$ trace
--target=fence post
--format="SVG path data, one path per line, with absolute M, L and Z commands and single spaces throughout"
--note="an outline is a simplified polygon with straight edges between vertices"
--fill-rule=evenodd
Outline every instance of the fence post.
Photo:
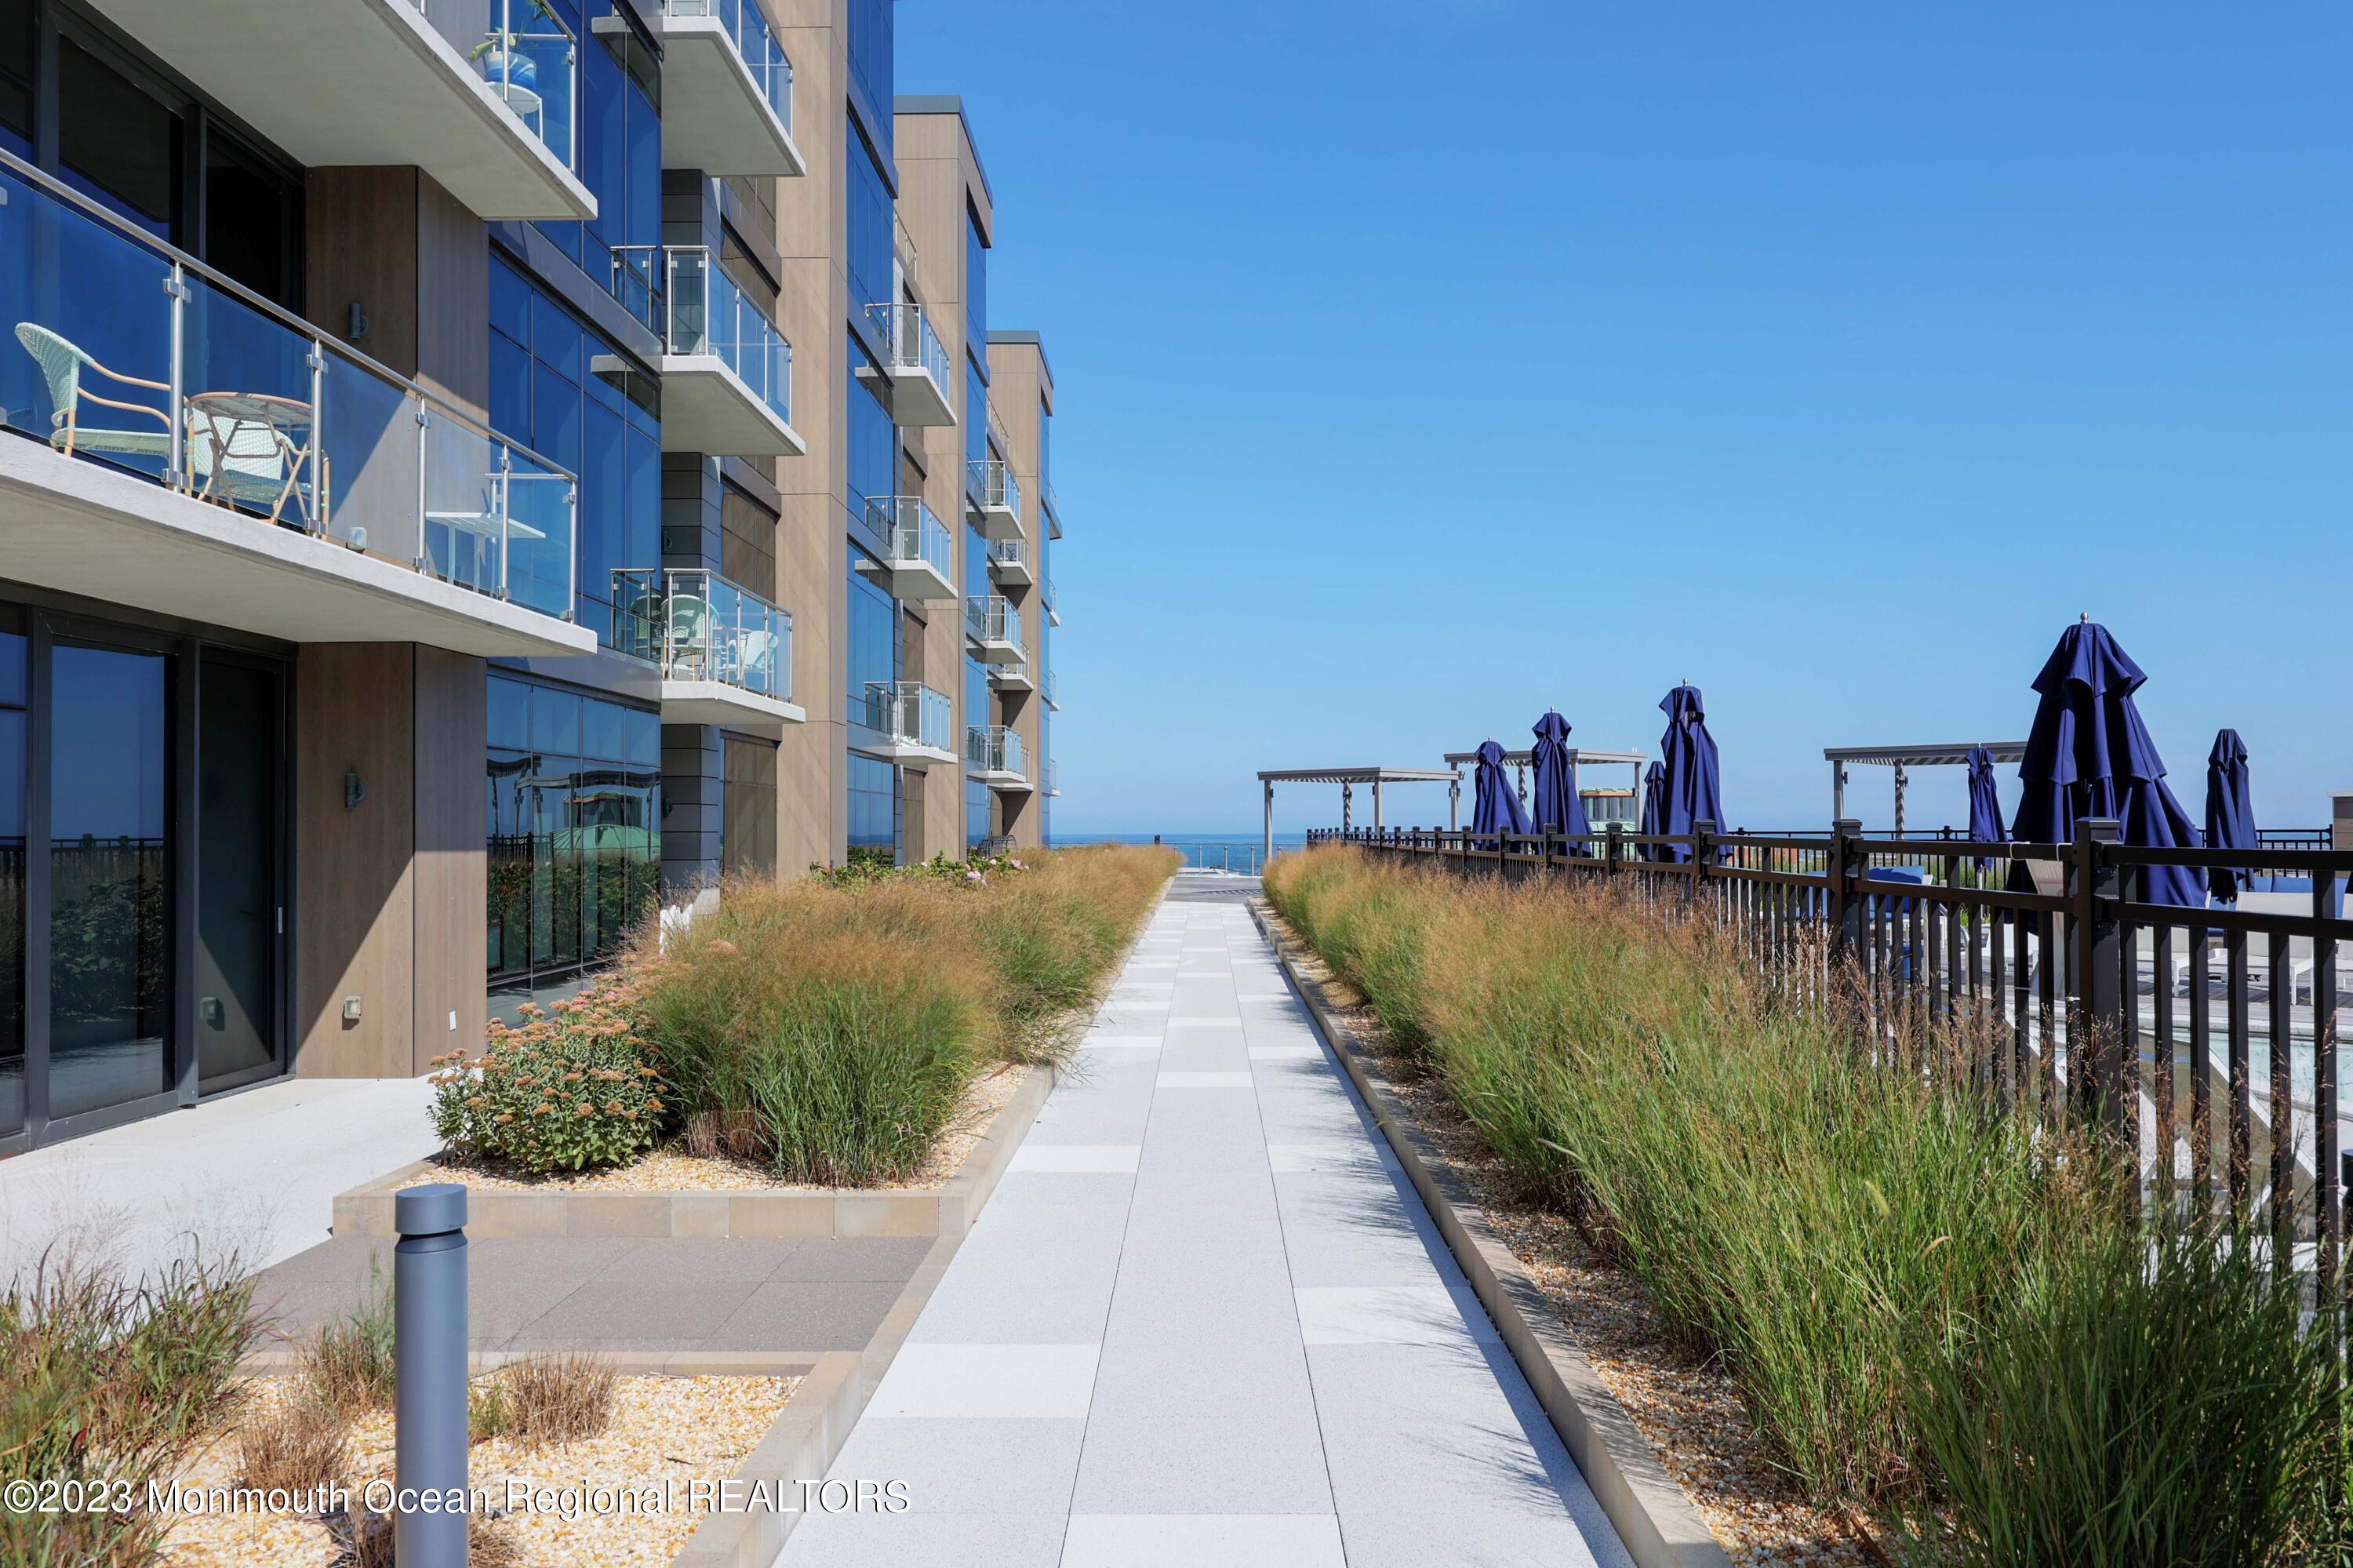
M 2076 960 L 2071 988 L 2078 1027 L 2069 1047 L 2071 1075 L 2081 1092 L 2096 1096 L 2101 1120 L 2111 1133 L 2128 1140 L 2137 1119 L 2125 1060 L 2126 1018 L 2120 964 L 2120 928 L 2116 909 L 2122 892 L 2117 868 L 2102 852 L 2120 840 L 2120 823 L 2115 819 L 2086 819 L 2077 822 L 2069 875 Z
M 1605 875 L 1614 877 L 1619 869 L 1622 850 L 1622 823 L 1615 820 L 1607 824 L 1603 849 Z
M 404 1494 L 440 1499 L 439 1510 L 395 1507 L 393 1523 L 396 1556 L 404 1568 L 466 1568 L 469 1548 L 467 1513 L 448 1506 L 468 1486 L 469 1436 L 468 1406 L 467 1188 L 456 1183 L 437 1183 L 406 1189 L 396 1194 L 395 1303 L 396 1341 L 396 1486 Z
M 1713 841 L 1716 824 L 1711 820 L 1698 820 L 1694 822 L 1691 853 L 1692 875 L 1686 888 L 1686 901 L 1696 905 L 1714 850 Z

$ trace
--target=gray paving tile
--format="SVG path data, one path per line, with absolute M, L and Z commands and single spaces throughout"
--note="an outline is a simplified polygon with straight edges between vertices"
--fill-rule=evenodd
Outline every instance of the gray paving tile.
M 1555 1517 L 1485 1517 L 1456 1509 L 1440 1517 L 1404 1511 L 1344 1513 L 1340 1521 L 1348 1568 L 1631 1568 L 1632 1563 L 1595 1502 L 1587 1521 L 1566 1510 Z
M 395 1241 L 391 1238 L 337 1237 L 307 1249 L 262 1271 L 263 1281 L 290 1285 L 328 1283 L 365 1287 L 372 1262 L 379 1270 L 388 1288 L 391 1278 Z
M 934 1243 L 930 1237 L 844 1238 L 818 1237 L 799 1240 L 770 1276 L 776 1281 L 906 1281 L 922 1263 Z
M 1419 1421 L 1439 1425 L 1498 1426 L 1520 1418 L 1502 1380 L 1505 1372 L 1525 1389 L 1507 1351 L 1496 1343 L 1467 1340 L 1450 1344 L 1364 1344 L 1308 1346 L 1305 1352 L 1320 1413 L 1324 1420 Z
M 1584 1489 L 1584 1481 L 1547 1426 L 1539 1433 L 1525 1432 L 1515 1420 L 1486 1425 L 1461 1422 L 1325 1417 L 1322 1427 L 1335 1499 L 1344 1518 L 1359 1513 L 1430 1513 L 1443 1517 L 1556 1519 L 1567 1511 L 1569 1494 Z
M 934 1568 L 952 1563 L 960 1568 L 1059 1568 L 1068 1522 L 1064 1512 L 1032 1514 L 961 1514 L 910 1512 L 902 1514 L 811 1515 L 795 1530 L 779 1562 L 781 1568 Z
M 653 1291 L 611 1280 L 580 1285 L 543 1312 L 522 1324 L 508 1342 L 519 1350 L 560 1349 L 654 1350 L 698 1347 L 744 1303 L 756 1287 L 747 1282 L 701 1285 Z M 802 1347 L 763 1345 L 759 1349 L 791 1349 Z
M 582 1280 L 602 1272 L 617 1258 L 643 1244 L 635 1238 L 565 1237 L 485 1238 L 470 1240 L 469 1250 L 470 1274 L 491 1275 L 508 1273 L 525 1277 L 566 1277 Z
M 757 1283 L 776 1274 L 807 1243 L 798 1239 L 721 1238 L 650 1238 L 617 1256 L 590 1277 L 593 1281 L 622 1278 L 641 1284 L 658 1283 L 661 1287 L 742 1282 Z
M 1318 1424 L 1312 1416 L 1242 1419 L 1229 1417 L 1105 1417 L 1090 1420 L 1071 1506 L 1078 1514 L 1333 1513 Z
M 1062 1514 L 1069 1510 L 1089 1423 L 1077 1418 L 1029 1418 L 976 1422 L 965 1418 L 905 1418 L 860 1423 L 828 1473 L 831 1478 L 904 1480 L 910 1514 Z
M 872 1338 L 903 1286 L 902 1278 L 874 1280 L 834 1280 L 820 1282 L 771 1282 L 756 1286 L 725 1319 L 708 1333 L 703 1348 L 715 1351 L 860 1351 Z
M 1222 1568 L 1344 1568 L 1345 1560 L 1336 1521 L 1333 1517 L 1293 1514 L 1090 1515 L 1073 1515 L 1060 1568 L 1198 1568 L 1208 1563 Z
M 478 1349 L 532 1348 L 538 1343 L 538 1323 L 570 1297 L 588 1287 L 586 1282 L 565 1279 L 469 1277 L 469 1340 Z M 642 1294 L 628 1289 L 623 1294 Z M 650 1345 L 632 1348 L 661 1348 Z
M 1097 1373 L 1092 1414 L 1100 1416 L 1257 1417 L 1313 1415 L 1314 1401 L 1300 1345 L 1271 1336 L 1209 1335 L 1178 1342 L 1155 1331 L 1124 1333 L 1115 1309 Z

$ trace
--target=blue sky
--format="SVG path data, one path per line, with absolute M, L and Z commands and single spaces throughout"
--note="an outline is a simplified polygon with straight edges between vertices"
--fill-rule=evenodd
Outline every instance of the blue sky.
M 1662 695 L 1681 678 L 1704 690 L 1734 823 L 1815 829 L 1830 816 L 1823 746 L 2024 737 L 2032 677 L 2063 625 L 2088 611 L 2150 673 L 2141 705 L 2193 816 L 2215 728 L 2243 733 L 2265 826 L 2315 825 L 2353 779 L 2353 529 L 2346 503 L 2353 402 L 2353 101 L 2343 91 L 2353 12 L 2327 5 L 1611 6 L 1521 0 L 1195 0 L 1182 6 L 901 0 L 900 90 L 961 92 L 996 193 L 992 322 L 1043 332 L 1060 390 L 1053 476 L 1068 516 L 1051 566 L 1060 591 L 1058 832 L 1254 829 L 1261 767 L 1425 765 L 1492 735 L 1517 746 L 1548 704 L 1588 747 L 1656 748 Z M 1966 821 L 1957 776 L 1915 783 L 1913 821 Z M 1332 820 L 1333 791 L 1297 789 L 1277 802 L 1287 830 Z M 1394 819 L 1438 821 L 1437 793 L 1397 800 Z M 1853 802 L 1884 821 L 1883 776 Z

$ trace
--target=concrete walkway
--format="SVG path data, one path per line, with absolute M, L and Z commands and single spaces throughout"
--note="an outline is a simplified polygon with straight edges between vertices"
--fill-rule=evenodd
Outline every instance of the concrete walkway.
M 215 1257 L 234 1250 L 251 1267 L 264 1267 L 329 1239 L 333 1196 L 434 1152 L 441 1144 L 427 1120 L 432 1086 L 422 1077 L 382 1080 L 293 1078 L 275 1082 L 0 1161 L 0 1281 L 34 1266 L 53 1244 L 133 1277 L 194 1252 Z
M 830 1471 L 834 1478 L 905 1482 L 908 1512 L 810 1514 L 786 1544 L 783 1567 L 1197 1568 L 1440 1568 L 1458 1564 L 1627 1564 L 1623 1549 L 1240 901 L 1180 892 L 1160 908 L 1086 1043 L 1079 1073 L 1057 1089 Z

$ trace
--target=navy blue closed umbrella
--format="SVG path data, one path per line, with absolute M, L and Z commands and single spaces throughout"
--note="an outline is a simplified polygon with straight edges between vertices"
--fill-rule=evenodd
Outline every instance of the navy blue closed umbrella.
M 1983 746 L 1971 746 L 1966 757 L 1969 809 L 1968 838 L 1975 842 L 1999 842 L 2005 839 L 1992 758 Z M 1987 870 L 1991 861 L 1981 856 L 1977 863 L 1979 872 Z
M 1659 834 L 1664 811 L 1664 769 L 1660 762 L 1652 761 L 1647 768 L 1641 790 L 1639 832 L 1644 835 Z M 1645 859 L 1659 859 L 1655 845 L 1641 847 L 1640 857 Z
M 1527 818 L 1505 773 L 1504 747 L 1491 738 L 1477 747 L 1474 788 L 1473 832 L 1491 835 L 1503 832 L 1525 834 L 1530 831 Z
M 1592 829 L 1577 789 L 1574 761 L 1566 744 L 1572 726 L 1556 711 L 1547 711 L 1533 728 L 1536 742 L 1531 751 L 1535 776 L 1535 826 L 1536 832 L 1559 833 L 1574 841 L 1588 837 Z
M 2254 851 L 2261 842 L 2253 810 L 2247 752 L 2236 730 L 2225 728 L 2219 731 L 2208 759 L 2205 803 L 2205 834 L 2208 848 Z M 2229 868 L 2214 868 L 2210 874 L 2211 895 L 2218 903 L 2235 904 L 2238 898 L 2240 873 Z
M 2165 783 L 2165 769 L 2132 698 L 2147 678 L 2104 627 L 2085 621 L 2068 628 L 2032 684 L 2041 698 L 2020 770 L 2023 789 L 2010 837 L 2021 842 L 2071 842 L 2076 822 L 2088 818 L 2116 818 L 2123 844 L 2156 849 L 2200 847 L 2200 834 Z M 2195 906 L 2206 901 L 2204 871 L 2176 865 L 2135 868 L 2141 902 Z
M 1674 688 L 1660 705 L 1670 719 L 1661 743 L 1664 778 L 1659 832 L 1687 835 L 1701 820 L 1723 826 L 1717 748 L 1705 726 L 1703 700 L 1697 688 L 1684 683 Z M 1680 863 L 1690 860 L 1689 845 L 1665 845 L 1660 858 Z

